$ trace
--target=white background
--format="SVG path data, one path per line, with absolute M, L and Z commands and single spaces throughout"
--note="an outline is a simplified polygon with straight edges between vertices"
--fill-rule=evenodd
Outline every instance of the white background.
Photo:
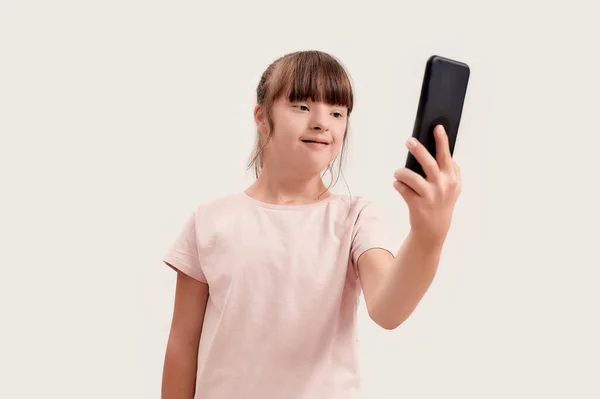
M 404 165 L 406 140 L 412 128 L 425 61 L 433 53 L 469 62 L 472 74 L 455 156 L 463 171 L 464 187 L 436 280 L 413 316 L 396 331 L 386 332 L 369 321 L 363 306 L 360 323 L 363 398 L 598 398 L 600 369 L 598 188 L 600 31 L 592 2 L 499 2 L 435 1 L 391 2 L 318 2 L 70 1 L 20 1 L 0 1 L 0 256 L 0 398 L 159 398 L 163 356 L 171 317 L 175 274 L 159 262 L 195 204 L 245 188 L 253 178 L 244 168 L 254 140 L 252 113 L 255 87 L 264 68 L 278 56 L 298 49 L 321 49 L 338 56 L 352 73 L 358 102 L 352 120 L 350 156 L 344 174 L 353 195 L 365 195 L 384 206 L 399 246 L 408 228 L 406 206 L 392 188 L 393 170 Z M 336 189 L 347 190 L 342 180 Z

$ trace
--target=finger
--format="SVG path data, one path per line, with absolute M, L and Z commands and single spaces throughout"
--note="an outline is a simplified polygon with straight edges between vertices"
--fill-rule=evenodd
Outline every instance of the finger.
M 395 189 L 398 191 L 408 205 L 412 204 L 419 196 L 414 190 L 407 185 L 397 180 L 395 180 L 393 184 Z
M 422 144 L 416 138 L 412 137 L 407 141 L 407 146 L 410 152 L 415 158 L 421 166 L 428 180 L 434 181 L 438 178 L 439 174 L 439 168 L 436 160 Z
M 394 175 L 395 179 L 400 182 L 406 185 L 413 190 L 416 194 L 420 196 L 424 196 L 427 194 L 428 182 L 422 176 L 407 168 L 403 168 L 396 171 Z
M 455 173 L 459 180 L 460 180 L 461 176 L 460 166 L 456 162 L 452 162 Z
M 440 170 L 451 170 L 452 166 L 451 164 L 452 160 L 449 147 L 449 142 L 447 133 L 442 125 L 437 125 L 434 130 L 434 134 L 436 142 L 436 159 L 439 166 Z
M 456 187 L 459 192 L 462 190 L 462 182 L 461 171 L 459 165 L 455 162 L 453 162 L 453 166 L 455 174 L 456 183 Z

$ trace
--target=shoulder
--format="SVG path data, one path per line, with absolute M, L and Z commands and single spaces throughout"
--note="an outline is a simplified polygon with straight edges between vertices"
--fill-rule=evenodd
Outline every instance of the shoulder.
M 196 203 L 193 209 L 193 212 L 196 217 L 212 217 L 230 214 L 244 208 L 245 202 L 243 196 L 238 193 L 231 194 L 228 194 L 213 198 L 212 199 Z
M 204 201 L 198 202 L 193 206 L 191 214 L 188 220 L 188 229 L 192 229 L 200 245 L 206 244 L 211 245 L 217 239 L 234 231 L 234 227 L 247 219 L 248 204 L 240 194 L 234 193 L 212 198 Z
M 366 197 L 362 196 L 336 195 L 335 201 L 331 202 L 332 206 L 337 206 L 342 210 L 347 211 L 347 216 L 354 219 L 357 222 L 366 216 L 371 216 L 383 217 L 383 212 L 381 206 L 374 201 Z
M 209 228 L 224 223 L 231 223 L 234 219 L 239 219 L 244 207 L 244 201 L 239 194 L 228 194 L 195 203 L 191 210 L 188 223 L 191 223 L 194 227 L 200 231 L 205 231 Z

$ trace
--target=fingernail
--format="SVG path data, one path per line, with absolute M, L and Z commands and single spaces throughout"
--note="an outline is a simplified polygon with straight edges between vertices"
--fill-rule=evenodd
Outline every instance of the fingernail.
M 407 142 L 407 146 L 410 148 L 414 148 L 416 145 L 416 139 L 414 138 L 410 138 Z

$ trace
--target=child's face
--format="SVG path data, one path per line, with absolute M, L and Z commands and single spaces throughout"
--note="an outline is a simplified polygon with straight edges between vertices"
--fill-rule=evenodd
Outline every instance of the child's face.
M 271 114 L 274 127 L 273 134 L 269 143 L 265 149 L 265 162 L 274 163 L 276 168 L 290 168 L 295 170 L 299 173 L 318 174 L 325 170 L 335 158 L 340 150 L 342 145 L 347 124 L 347 108 L 342 106 L 335 106 L 318 102 L 307 101 L 291 103 L 285 98 L 280 98 L 273 105 Z

